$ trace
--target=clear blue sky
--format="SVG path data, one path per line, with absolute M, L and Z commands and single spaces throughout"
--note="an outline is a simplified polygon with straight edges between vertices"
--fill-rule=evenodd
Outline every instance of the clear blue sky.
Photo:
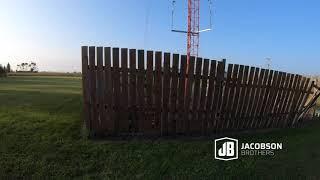
M 71 71 L 80 70 L 80 45 L 112 46 L 150 49 L 181 53 L 185 52 L 186 40 L 185 35 L 170 32 L 171 24 L 171 0 L 102 0 L 98 1 L 62 0 L 0 0 L 0 64 L 10 62 L 14 65 L 22 62 L 26 59 L 33 59 L 40 65 L 40 70 L 59 71 Z M 215 59 L 227 58 L 227 62 L 265 67 L 267 57 L 272 58 L 272 68 L 285 71 L 306 74 L 320 74 L 320 48 L 320 1 L 316 0 L 214 0 L 213 31 L 201 34 L 200 41 L 200 56 Z M 186 26 L 185 9 L 187 0 L 177 0 L 177 7 L 175 25 L 182 28 Z M 201 22 L 203 29 L 208 23 L 208 15 L 206 7 L 207 0 L 201 0 L 202 5 Z

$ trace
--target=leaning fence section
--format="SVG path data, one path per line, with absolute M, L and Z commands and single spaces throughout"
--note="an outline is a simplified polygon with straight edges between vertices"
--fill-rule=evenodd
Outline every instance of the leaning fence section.
M 294 74 L 235 64 L 226 64 L 225 60 L 220 61 L 191 57 L 187 65 L 187 57 L 183 55 L 123 48 L 97 47 L 82 46 L 82 73 L 85 121 L 87 128 L 92 132 L 108 135 L 154 135 L 158 136 L 175 135 L 188 135 L 199 134 L 206 135 L 229 131 L 237 131 L 249 129 L 288 127 L 295 125 L 301 118 L 299 118 L 306 102 L 312 90 L 312 83 L 309 78 Z

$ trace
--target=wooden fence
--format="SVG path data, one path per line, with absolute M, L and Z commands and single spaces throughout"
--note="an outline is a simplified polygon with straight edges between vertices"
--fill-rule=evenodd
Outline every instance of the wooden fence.
M 292 126 L 299 121 L 298 116 L 311 93 L 313 85 L 309 78 L 294 74 L 235 64 L 226 64 L 225 60 L 220 61 L 191 57 L 188 71 L 186 75 L 187 57 L 183 55 L 149 51 L 122 48 L 98 47 L 92 47 L 82 46 L 82 65 L 84 108 L 86 126 L 92 132 L 107 135 L 154 135 L 158 136 L 175 135 L 204 135 L 249 129 L 265 128 L 288 127 Z

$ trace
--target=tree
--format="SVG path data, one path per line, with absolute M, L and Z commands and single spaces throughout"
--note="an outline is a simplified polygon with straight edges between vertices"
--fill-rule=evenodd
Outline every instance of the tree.
M 23 63 L 21 64 L 22 70 L 23 71 L 29 71 L 27 70 L 28 64 L 29 63 Z
M 38 72 L 38 68 L 36 63 L 35 62 L 32 62 L 28 63 L 22 63 L 17 65 L 17 72 Z
M 16 70 L 16 72 L 21 71 L 21 67 L 18 63 Z
M 7 76 L 6 72 L 5 67 L 4 68 L 1 64 L 0 66 L 0 77 L 6 77 Z
M 38 70 L 37 66 L 35 62 L 32 62 L 29 64 L 30 72 L 37 72 Z
M 11 71 L 11 66 L 8 62 L 6 70 L 8 72 L 6 73 L 10 73 L 12 70 Z

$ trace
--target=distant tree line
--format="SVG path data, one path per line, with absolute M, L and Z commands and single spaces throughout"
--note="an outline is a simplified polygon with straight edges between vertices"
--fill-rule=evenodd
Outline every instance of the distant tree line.
M 28 63 L 22 63 L 17 65 L 17 70 L 15 71 L 20 72 L 38 72 L 38 68 L 36 63 L 35 62 L 32 62 Z
M 2 66 L 0 63 L 0 77 L 6 77 L 7 75 L 7 73 L 12 72 L 11 66 L 8 62 L 7 66 Z

